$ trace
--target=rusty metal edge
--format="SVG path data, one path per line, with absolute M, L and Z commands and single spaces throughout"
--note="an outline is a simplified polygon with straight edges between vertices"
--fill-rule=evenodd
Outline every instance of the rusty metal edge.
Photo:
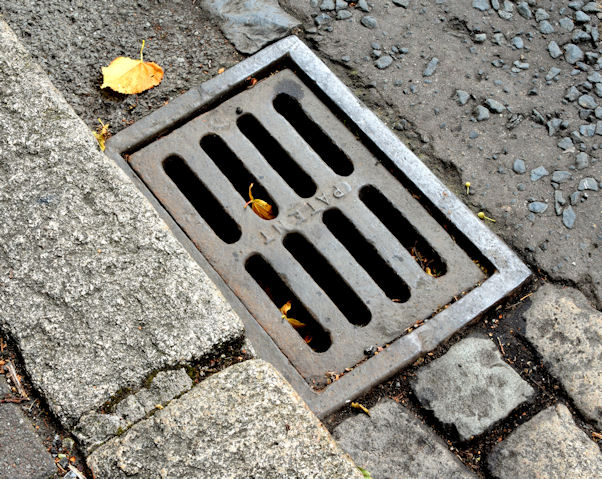
M 289 36 L 255 54 L 222 74 L 196 87 L 108 140 L 105 153 L 119 165 L 159 212 L 175 235 L 216 284 L 244 322 L 248 337 L 262 358 L 272 363 L 292 385 L 318 417 L 323 417 L 337 410 L 347 402 L 366 392 L 375 385 L 387 379 L 473 321 L 525 282 L 532 273 L 510 248 L 483 224 L 377 117 L 356 98 L 353 94 L 303 42 L 294 36 Z M 319 393 L 314 392 L 301 377 L 245 307 L 129 166 L 121 155 L 138 148 L 150 138 L 155 138 L 176 124 L 184 122 L 208 105 L 244 83 L 245 79 L 286 58 L 297 66 L 371 139 L 442 212 L 493 264 L 497 271 L 481 285 L 415 330 L 393 342 L 384 351 L 361 364 Z

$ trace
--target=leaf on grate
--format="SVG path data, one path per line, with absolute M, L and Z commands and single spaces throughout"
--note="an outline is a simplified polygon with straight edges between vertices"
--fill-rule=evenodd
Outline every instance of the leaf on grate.
M 268 203 L 263 200 L 259 199 L 253 198 L 252 191 L 252 187 L 255 185 L 252 182 L 249 187 L 249 194 L 250 200 L 244 205 L 245 209 L 250 203 L 254 212 L 263 219 L 270 220 L 276 218 L 272 212 L 272 206 Z
M 369 411 L 366 407 L 361 404 L 356 402 L 353 402 L 350 404 L 352 408 L 358 409 L 360 410 L 369 416 L 370 416 L 370 412 Z
M 106 124 L 103 123 L 100 118 L 98 118 L 99 124 L 100 122 L 101 127 L 98 128 L 96 132 L 93 132 L 93 133 L 97 140 L 102 151 L 105 151 L 105 143 L 107 139 L 110 135 L 108 131 L 109 125 L 108 123 Z
M 287 315 L 288 312 L 291 308 L 291 301 L 289 301 L 283 305 L 280 309 L 280 311 L 282 314 L 282 318 L 287 320 L 293 327 L 297 328 L 301 328 L 306 326 L 305 324 L 293 318 L 289 318 Z
M 108 67 L 102 67 L 103 81 L 101 88 L 108 87 L 117 92 L 125 94 L 137 94 L 161 84 L 164 72 L 160 66 L 152 62 L 144 62 L 142 53 L 145 43 L 143 39 L 139 60 L 132 59 L 127 57 L 118 57 L 111 62 Z

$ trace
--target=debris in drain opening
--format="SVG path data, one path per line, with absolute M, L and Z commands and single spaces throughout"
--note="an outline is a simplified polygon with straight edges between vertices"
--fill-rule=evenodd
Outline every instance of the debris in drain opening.
M 102 67 L 103 82 L 100 89 L 108 87 L 117 92 L 125 94 L 137 94 L 161 84 L 164 72 L 162 68 L 154 62 L 143 62 L 143 51 L 145 43 L 143 39 L 140 53 L 140 59 L 136 60 L 126 57 L 117 57 L 110 63 L 108 67 Z
M 249 187 L 249 195 L 250 199 L 246 204 L 245 202 L 244 208 L 246 208 L 250 203 L 253 211 L 259 216 L 264 219 L 269 220 L 274 219 L 275 217 L 272 212 L 272 206 L 268 203 L 263 200 L 253 198 L 251 190 L 255 183 L 251 183 Z
M 110 135 L 109 131 L 108 133 L 109 124 L 104 124 L 100 118 L 97 118 L 101 126 L 97 130 L 97 131 L 93 133 L 97 140 L 99 144 L 101 151 L 105 151 L 105 143 Z
M 370 412 L 369 411 L 366 407 L 359 403 L 355 402 L 351 402 L 351 404 L 350 404 L 352 408 L 358 409 L 360 410 L 369 416 L 370 416 Z
M 287 320 L 294 328 L 301 328 L 306 326 L 306 324 L 299 321 L 293 318 L 288 317 L 287 314 L 288 312 L 291 308 L 291 301 L 287 301 L 280 309 L 280 311 L 282 314 L 282 318 Z

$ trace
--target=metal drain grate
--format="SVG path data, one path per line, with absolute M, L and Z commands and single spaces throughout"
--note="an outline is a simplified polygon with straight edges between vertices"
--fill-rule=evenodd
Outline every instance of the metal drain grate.
M 144 185 L 188 238 L 211 266 L 246 307 L 239 309 L 260 355 L 276 365 L 319 416 L 329 413 L 434 347 L 522 283 L 529 275 L 528 269 L 370 112 L 354 96 L 296 37 L 289 37 L 266 49 L 116 135 L 109 142 L 106 150 Z M 276 218 L 266 221 L 244 206 L 252 182 L 254 196 L 273 204 Z M 289 315 L 304 324 L 294 328 L 278 311 L 288 301 L 292 301 Z M 368 358 L 366 352 L 375 350 L 380 353 Z

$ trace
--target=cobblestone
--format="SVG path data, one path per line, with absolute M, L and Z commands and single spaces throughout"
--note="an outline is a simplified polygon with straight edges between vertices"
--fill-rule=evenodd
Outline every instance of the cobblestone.
M 586 436 L 575 424 L 568 409 L 562 403 L 542 411 L 526 423 L 522 425 L 507 438 L 494 448 L 488 459 L 489 468 L 494 477 L 500 479 L 545 478 L 590 479 L 602 477 L 602 455 L 597 445 Z
M 526 336 L 542 357 L 545 365 L 562 384 L 578 409 L 589 419 L 595 422 L 598 429 L 602 430 L 602 355 L 602 313 L 592 308 L 581 293 L 571 288 L 563 288 L 552 285 L 545 285 L 535 293 L 531 307 L 524 315 L 526 322 Z
M 462 439 L 468 439 L 472 436 L 481 434 L 497 421 L 504 418 L 517 406 L 531 397 L 534 391 L 511 367 L 504 363 L 499 352 L 493 343 L 488 338 L 469 337 L 452 346 L 446 354 L 420 369 L 417 373 L 417 379 L 412 385 L 415 394 L 424 407 L 431 410 L 441 422 L 454 425 Z
M 435 434 L 404 407 L 391 400 L 384 400 L 370 409 L 370 418 L 363 413 L 347 419 L 335 428 L 334 435 L 339 444 L 354 460 L 357 464 L 370 472 L 373 478 L 436 479 L 442 478 L 457 479 L 466 479 L 477 478 L 474 474 L 466 469 Z

